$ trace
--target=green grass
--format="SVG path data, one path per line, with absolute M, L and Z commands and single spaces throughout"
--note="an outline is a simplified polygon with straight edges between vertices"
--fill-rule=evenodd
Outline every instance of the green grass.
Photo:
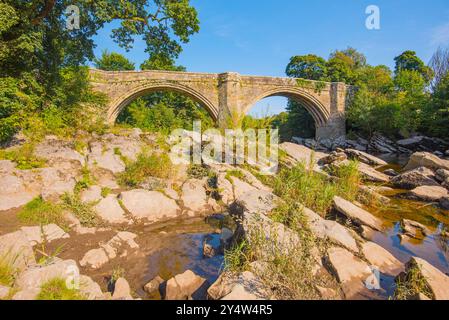
M 75 189 L 75 192 L 78 193 L 81 191 L 86 189 L 95 184 L 95 180 L 92 176 L 90 171 L 87 165 L 86 165 L 82 168 L 81 172 L 82 176 L 82 179 L 78 181 L 77 182 L 74 189 Z
M 101 220 L 93 208 L 93 204 L 87 204 L 82 202 L 77 194 L 71 194 L 65 193 L 62 198 L 63 202 L 63 208 L 68 210 L 74 214 L 79 220 L 82 225 L 86 227 L 93 227 L 98 226 L 101 222 Z
M 105 198 L 113 191 L 111 189 L 107 187 L 103 187 L 101 190 L 101 195 L 104 199 Z
M 140 184 L 145 181 L 148 176 L 165 179 L 169 178 L 173 176 L 175 172 L 173 166 L 169 157 L 166 153 L 157 155 L 155 154 L 150 155 L 144 154 L 140 154 L 135 162 L 129 163 L 127 164 L 125 172 L 119 175 L 118 180 L 121 185 L 125 187 L 136 187 Z
M 51 202 L 46 201 L 41 197 L 37 197 L 25 205 L 23 209 L 18 213 L 19 220 L 25 223 L 45 225 L 54 223 L 62 227 L 66 225 L 66 221 L 64 217 L 63 209 L 61 206 Z
M 228 180 L 232 183 L 232 177 L 235 177 L 241 180 L 245 180 L 245 176 L 243 172 L 239 170 L 235 169 L 237 170 L 228 170 L 225 177 Z
M 66 281 L 61 278 L 55 278 L 43 284 L 39 293 L 36 300 L 84 300 L 87 298 L 76 289 L 71 289 L 67 288 Z
M 188 177 L 194 179 L 202 179 L 210 176 L 211 174 L 211 170 L 206 167 L 201 165 L 191 164 L 187 170 Z
M 17 163 L 17 168 L 22 170 L 26 170 L 44 167 L 46 163 L 46 161 L 35 156 L 34 153 L 34 144 L 30 143 L 26 143 L 21 146 L 12 150 L 0 150 L 0 159 L 9 160 Z
M 8 286 L 12 286 L 14 282 L 15 279 L 15 275 L 16 271 L 12 264 L 7 257 L 1 256 L 0 259 L 0 285 Z
M 297 202 L 322 215 L 326 214 L 332 206 L 334 196 L 340 196 L 350 201 L 356 199 L 358 192 L 358 186 L 360 179 L 356 163 L 351 163 L 347 166 L 343 166 L 337 170 L 335 174 L 338 178 L 331 181 L 323 175 L 318 174 L 303 164 L 299 164 L 292 168 L 282 168 L 279 174 L 269 180 L 265 180 L 269 185 L 273 187 L 275 193 L 283 199 L 289 202 Z

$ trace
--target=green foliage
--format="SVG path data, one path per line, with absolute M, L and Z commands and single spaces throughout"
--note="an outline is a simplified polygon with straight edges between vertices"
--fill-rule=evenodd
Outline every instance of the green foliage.
M 394 58 L 395 64 L 395 72 L 397 76 L 401 71 L 407 70 L 410 71 L 416 71 L 422 76 L 426 83 L 429 83 L 433 76 L 433 72 L 432 69 L 425 65 L 423 61 L 417 56 L 415 51 L 407 50 L 398 56 Z
M 30 202 L 25 205 L 18 214 L 18 218 L 22 221 L 26 223 L 32 224 L 47 225 L 53 223 L 63 227 L 67 224 L 64 215 L 63 208 L 57 204 L 46 201 L 41 197 L 37 197 Z
M 327 76 L 327 70 L 326 61 L 322 58 L 312 54 L 302 56 L 295 56 L 291 58 L 289 63 L 286 69 L 286 73 L 289 77 L 302 78 L 312 80 L 321 80 Z
M 303 164 L 299 164 L 291 169 L 283 168 L 280 172 L 270 183 L 273 186 L 275 193 L 287 202 L 298 202 L 316 212 L 325 215 L 331 207 L 334 196 L 340 196 L 349 200 L 354 200 L 358 192 L 357 187 L 360 177 L 355 163 L 338 169 L 337 175 L 339 179 L 335 181 L 330 181 L 325 177 L 314 172 Z
M 95 59 L 94 63 L 96 68 L 101 70 L 110 71 L 120 71 L 135 70 L 135 65 L 131 62 L 124 56 L 120 54 L 114 52 L 110 53 L 107 50 L 103 51 L 100 59 Z
M 15 275 L 16 271 L 9 258 L 6 256 L 1 255 L 0 258 L 0 285 L 7 286 L 12 286 L 14 282 L 15 278 Z
M 211 172 L 212 171 L 208 168 L 202 165 L 191 164 L 187 170 L 187 175 L 188 173 L 189 178 L 198 179 L 202 179 L 210 176 Z
M 420 292 L 430 298 L 434 296 L 431 290 L 428 288 L 426 280 L 422 275 L 420 271 L 418 266 L 414 265 L 408 269 L 406 274 L 399 276 L 396 280 L 396 288 L 394 298 L 396 300 L 404 300 L 415 299 Z
M 124 172 L 120 174 L 119 178 L 119 182 L 122 186 L 131 187 L 135 187 L 144 182 L 147 177 L 153 177 L 166 179 L 171 177 L 177 172 L 173 166 L 169 157 L 166 153 L 160 154 L 151 154 L 149 155 L 144 153 L 139 155 L 136 161 L 131 163 L 128 163 Z
M 67 287 L 66 280 L 62 278 L 55 278 L 48 281 L 41 286 L 41 290 L 37 296 L 37 300 L 85 300 L 86 298 L 80 291 L 76 289 L 72 289 Z

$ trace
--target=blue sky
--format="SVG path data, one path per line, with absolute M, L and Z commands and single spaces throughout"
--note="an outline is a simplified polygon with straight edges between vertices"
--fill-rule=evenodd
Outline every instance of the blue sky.
M 231 71 L 252 75 L 284 76 L 285 68 L 291 56 L 313 53 L 327 58 L 332 51 L 352 46 L 365 54 L 372 65 L 383 64 L 393 67 L 394 57 L 406 50 L 414 50 L 427 63 L 438 46 L 449 46 L 449 0 L 373 0 L 369 1 L 359 0 L 275 0 L 191 0 L 192 5 L 198 10 L 201 29 L 184 48 L 178 62 L 190 71 L 205 72 L 222 72 Z M 146 58 L 143 41 L 136 41 L 134 48 L 129 53 L 119 48 L 109 37 L 113 25 L 109 25 L 99 33 L 95 40 L 97 44 L 96 53 L 97 57 L 105 49 L 122 53 L 139 66 Z M 269 98 L 260 102 L 252 109 L 252 114 L 261 114 L 269 104 L 271 114 L 284 110 L 286 100 L 282 98 Z M 376 5 L 380 8 L 381 30 L 368 30 L 365 26 L 366 15 L 365 10 L 368 5 Z

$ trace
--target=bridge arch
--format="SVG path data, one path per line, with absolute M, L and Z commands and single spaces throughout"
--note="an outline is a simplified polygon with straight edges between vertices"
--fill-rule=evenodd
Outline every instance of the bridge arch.
M 121 111 L 133 101 L 142 96 L 159 91 L 169 91 L 183 94 L 189 97 L 206 109 L 214 121 L 218 121 L 219 108 L 212 103 L 209 99 L 195 89 L 185 85 L 172 82 L 159 82 L 157 83 L 146 83 L 133 88 L 115 99 L 111 102 L 108 113 L 108 121 L 110 124 L 114 124 Z
M 277 87 L 272 89 L 267 90 L 253 98 L 246 105 L 243 111 L 246 115 L 252 107 L 259 101 L 263 99 L 268 97 L 279 96 L 290 98 L 299 102 L 303 105 L 313 118 L 317 127 L 325 125 L 330 117 L 330 113 L 328 109 L 315 97 L 311 94 L 305 91 L 298 88 L 286 87 Z

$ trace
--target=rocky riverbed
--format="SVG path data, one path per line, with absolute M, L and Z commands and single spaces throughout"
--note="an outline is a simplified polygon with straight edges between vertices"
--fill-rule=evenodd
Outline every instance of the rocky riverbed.
M 121 178 L 133 165 L 143 151 L 162 156 L 164 149 L 154 136 L 135 129 L 99 135 L 82 134 L 74 141 L 51 136 L 33 145 L 33 154 L 43 165 L 29 167 L 22 161 L 0 160 L 0 262 L 7 276 L 0 277 L 0 299 L 42 299 L 42 290 L 54 279 L 77 279 L 79 292 L 84 299 L 263 299 L 282 298 L 282 284 L 268 284 L 263 279 L 278 253 L 292 260 L 305 244 L 303 236 L 276 220 L 272 213 L 283 201 L 248 168 L 223 165 L 204 168 L 177 167 L 175 174 L 162 178 L 148 175 L 136 183 L 124 185 Z M 449 299 L 448 229 L 449 223 L 449 161 L 434 154 L 422 151 L 408 154 L 404 164 L 389 163 L 391 156 L 376 157 L 350 146 L 332 151 L 313 152 L 309 147 L 285 142 L 281 147 L 286 155 L 282 165 L 292 166 L 300 162 L 312 162 L 315 173 L 334 179 L 331 168 L 341 166 L 353 159 L 358 160 L 358 169 L 364 180 L 359 193 L 374 201 L 351 202 L 339 197 L 334 197 L 332 210 L 324 217 L 306 208 L 301 208 L 314 238 L 325 245 L 316 248 L 314 243 L 309 244 L 311 271 L 318 282 L 313 284 L 315 293 L 309 298 L 324 299 L 388 299 L 409 279 L 412 272 L 417 272 L 426 284 L 422 290 L 402 297 L 409 299 Z M 268 243 L 255 259 L 238 272 L 225 269 L 224 252 L 244 241 L 254 242 L 255 229 Z M 36 205 L 46 204 L 39 214 L 46 218 L 38 223 L 23 212 L 36 212 Z M 2 151 L 11 152 L 19 150 L 27 143 L 23 141 Z M 44 213 L 54 212 L 53 207 L 61 208 L 61 219 Z

